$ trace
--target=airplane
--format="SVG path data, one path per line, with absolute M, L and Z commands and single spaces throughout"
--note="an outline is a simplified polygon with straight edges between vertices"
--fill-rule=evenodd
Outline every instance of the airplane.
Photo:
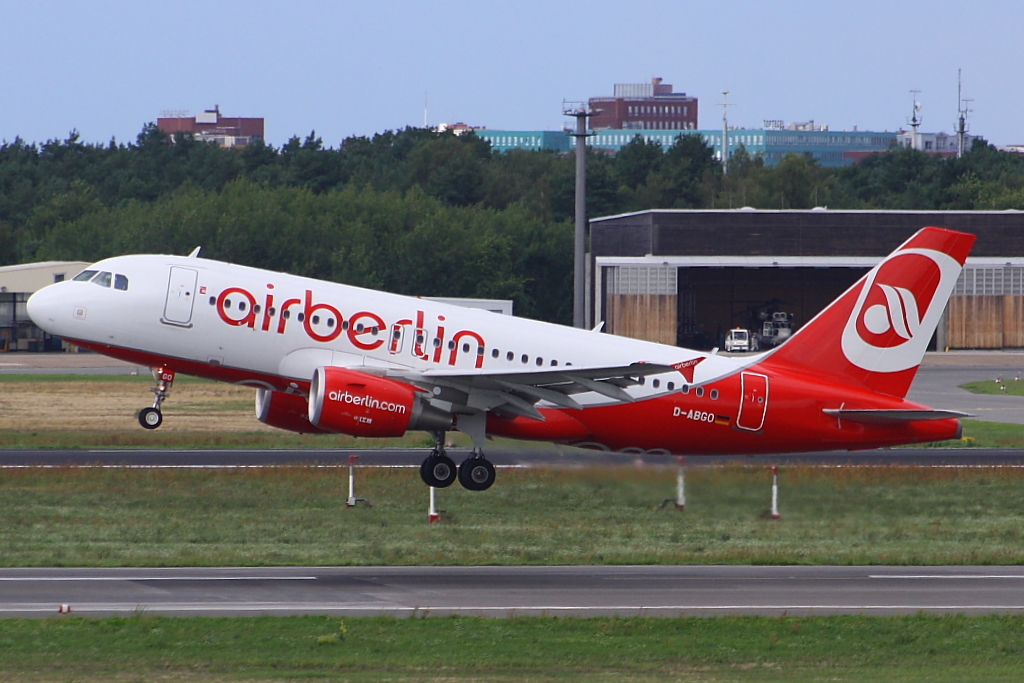
M 495 482 L 495 470 L 483 451 L 490 435 L 553 442 L 628 454 L 723 455 L 869 449 L 960 438 L 962 412 L 931 409 L 905 399 L 976 236 L 929 226 L 917 232 L 781 345 L 758 355 L 730 357 L 425 300 L 200 258 L 198 248 L 189 255 L 127 255 L 100 260 L 70 280 L 39 289 L 27 302 L 28 315 L 41 329 L 83 348 L 155 369 L 154 403 L 139 412 L 140 426 L 154 430 L 163 422 L 161 407 L 178 373 L 256 387 L 256 418 L 269 426 L 302 433 L 341 433 L 359 437 L 398 437 L 413 429 L 432 433 L 436 443 L 419 468 L 424 484 L 443 489 L 458 480 L 467 490 L 485 490 Z M 445 450 L 445 433 L 458 429 L 472 438 L 472 452 L 458 467 Z

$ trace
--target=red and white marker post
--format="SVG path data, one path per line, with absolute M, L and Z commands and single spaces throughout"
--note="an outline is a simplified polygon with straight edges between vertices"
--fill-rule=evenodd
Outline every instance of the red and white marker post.
M 772 473 L 772 483 L 771 506 L 771 519 L 775 520 L 780 519 L 781 516 L 778 510 L 778 466 L 772 466 L 768 468 Z
M 685 508 L 685 458 L 681 456 L 677 458 L 677 498 L 675 504 L 675 509 L 682 512 Z
M 440 520 L 440 516 L 436 508 L 436 488 L 430 485 L 429 490 L 428 524 L 437 524 Z

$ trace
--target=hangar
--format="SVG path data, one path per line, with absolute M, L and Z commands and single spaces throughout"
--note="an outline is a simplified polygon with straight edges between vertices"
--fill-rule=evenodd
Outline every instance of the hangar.
M 593 320 L 604 321 L 607 332 L 695 348 L 721 347 L 726 331 L 735 327 L 757 328 L 757 321 L 774 312 L 789 313 L 797 330 L 918 229 L 935 225 L 979 236 L 932 342 L 932 349 L 995 349 L 1024 347 L 1024 212 L 834 211 L 824 209 L 771 211 L 746 209 L 732 210 L 650 210 L 590 220 L 590 243 L 593 275 L 588 304 Z
M 11 351 L 45 351 L 60 350 L 64 347 L 61 341 L 44 332 L 33 323 L 27 314 L 26 303 L 31 294 L 45 286 L 72 277 L 87 266 L 86 262 L 51 261 L 0 267 L 0 352 Z

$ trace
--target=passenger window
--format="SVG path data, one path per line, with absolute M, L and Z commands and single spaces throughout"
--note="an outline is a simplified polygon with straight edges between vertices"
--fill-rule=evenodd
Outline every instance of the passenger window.
M 93 283 L 103 287 L 110 287 L 112 280 L 112 273 L 104 271 L 94 277 L 92 281 Z
M 654 379 L 652 383 L 652 386 L 655 388 L 659 388 L 660 384 L 660 380 L 658 379 Z
M 496 349 L 492 349 L 492 358 L 498 358 L 500 354 L 499 350 L 495 348 Z
M 712 389 L 710 393 L 710 398 L 713 400 L 717 400 L 719 397 L 719 393 L 717 389 Z
M 696 390 L 696 395 L 699 397 L 703 397 L 704 393 L 704 388 L 702 387 L 697 387 Z
M 514 352 L 509 351 L 508 353 L 507 351 L 506 357 L 507 361 L 512 361 L 514 358 Z
M 673 391 L 675 387 L 674 382 L 668 382 L 667 384 L 667 388 L 669 391 Z
M 115 289 L 123 291 L 128 291 L 128 278 L 121 274 L 115 274 L 114 285 Z
M 91 280 L 98 271 L 94 270 L 84 270 L 73 278 L 73 281 L 87 281 Z
M 210 296 L 209 299 L 209 303 L 211 306 L 216 304 L 216 297 L 214 296 Z

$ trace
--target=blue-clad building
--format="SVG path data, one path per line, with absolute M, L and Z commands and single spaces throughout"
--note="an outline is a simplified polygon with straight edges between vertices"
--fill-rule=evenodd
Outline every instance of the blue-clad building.
M 789 153 L 808 154 L 824 167 L 849 166 L 870 153 L 884 152 L 896 144 L 898 134 L 894 132 L 848 131 L 831 131 L 818 127 L 813 129 L 736 129 L 728 131 L 728 144 L 730 156 L 743 147 L 752 156 L 760 155 L 768 166 L 776 165 Z M 722 130 L 646 130 L 604 129 L 595 132 L 587 141 L 592 147 L 615 153 L 638 136 L 648 141 L 658 142 L 665 148 L 670 147 L 679 135 L 699 135 L 715 149 L 716 158 L 721 158 Z M 575 148 L 575 139 L 564 131 L 500 131 L 481 129 L 475 131 L 476 135 L 491 142 L 493 150 L 504 152 L 513 149 L 548 149 L 565 152 Z
M 568 152 L 574 147 L 572 139 L 565 131 L 499 131 L 484 129 L 473 129 L 476 136 L 490 142 L 493 150 L 501 152 L 506 152 L 514 149 L 535 150 L 549 150 L 563 152 Z

